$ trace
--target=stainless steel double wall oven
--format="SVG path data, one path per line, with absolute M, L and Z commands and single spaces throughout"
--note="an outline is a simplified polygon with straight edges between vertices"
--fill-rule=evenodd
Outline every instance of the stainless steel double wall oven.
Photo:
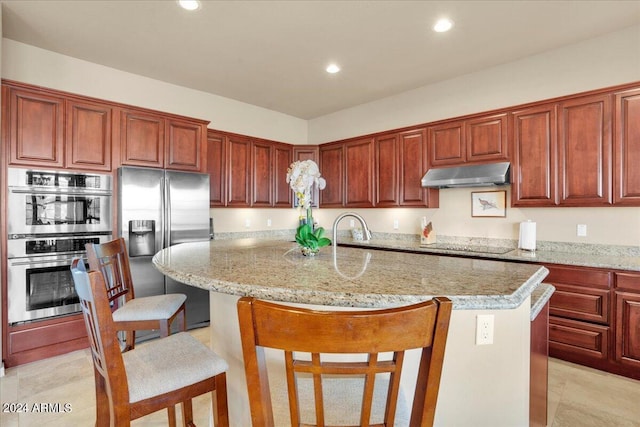
M 9 325 L 77 312 L 80 308 L 69 270 L 70 261 L 75 256 L 85 256 L 85 243 L 103 243 L 112 238 L 112 180 L 111 175 L 65 171 L 47 171 L 17 168 L 8 168 L 8 236 L 7 249 L 8 265 L 7 278 L 8 282 L 7 309 Z

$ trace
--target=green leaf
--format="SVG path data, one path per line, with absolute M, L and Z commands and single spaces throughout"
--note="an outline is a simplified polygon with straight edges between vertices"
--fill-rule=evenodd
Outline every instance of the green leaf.
M 321 247 L 327 246 L 331 244 L 331 240 L 327 238 L 323 237 L 322 237 L 318 239 L 318 246 Z

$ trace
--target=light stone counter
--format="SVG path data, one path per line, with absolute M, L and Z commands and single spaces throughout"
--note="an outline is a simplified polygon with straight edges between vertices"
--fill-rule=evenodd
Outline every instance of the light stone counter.
M 178 281 L 212 291 L 239 296 L 249 296 L 283 302 L 352 307 L 386 307 L 411 304 L 438 296 L 446 296 L 453 300 L 454 309 L 512 309 L 521 305 L 549 272 L 541 266 L 487 260 L 375 250 L 368 248 L 337 247 L 335 261 L 332 247 L 323 247 L 317 256 L 310 258 L 302 256 L 295 243 L 270 240 L 240 239 L 181 244 L 165 249 L 154 256 L 153 263 L 161 272 Z
M 404 305 L 441 295 L 451 298 L 454 304 L 449 330 L 435 420 L 435 426 L 475 427 L 479 426 L 508 427 L 529 425 L 530 336 L 533 295 L 549 295 L 553 290 L 541 283 L 548 272 L 546 268 L 529 264 L 358 248 L 337 247 L 334 261 L 333 247 L 323 248 L 315 258 L 304 258 L 294 242 L 272 240 L 239 239 L 183 244 L 164 249 L 153 257 L 153 262 L 160 271 L 181 282 L 210 290 L 212 348 L 228 362 L 227 386 L 231 426 L 246 427 L 251 425 L 236 305 L 239 297 L 245 295 L 318 309 L 344 310 Z M 405 427 L 414 389 L 420 351 L 413 349 L 405 355 L 396 425 Z M 271 385 L 280 386 L 272 396 L 277 408 L 284 408 L 280 401 L 286 397 L 282 355 L 267 351 L 267 360 Z M 494 316 L 494 339 L 492 345 L 476 345 L 476 321 L 479 314 Z M 275 426 L 289 426 L 287 410 L 276 409 Z

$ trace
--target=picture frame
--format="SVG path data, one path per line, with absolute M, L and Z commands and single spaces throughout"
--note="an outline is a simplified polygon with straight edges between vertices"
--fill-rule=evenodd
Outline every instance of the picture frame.
M 472 208 L 471 217 L 506 217 L 506 193 L 505 189 L 500 191 L 477 191 L 471 193 L 471 204 Z

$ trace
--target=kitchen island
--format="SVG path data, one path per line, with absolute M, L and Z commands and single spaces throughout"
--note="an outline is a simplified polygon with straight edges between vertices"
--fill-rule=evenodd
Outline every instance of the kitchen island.
M 183 283 L 210 290 L 212 346 L 230 365 L 228 376 L 229 409 L 233 426 L 249 426 L 250 422 L 236 308 L 238 297 L 246 296 L 322 309 L 377 308 L 407 305 L 442 295 L 450 298 L 454 305 L 449 332 L 435 425 L 450 426 L 525 426 L 529 424 L 529 379 L 531 315 L 531 295 L 549 272 L 544 267 L 487 260 L 383 251 L 359 248 L 333 247 L 323 248 L 317 257 L 304 257 L 295 243 L 269 240 L 242 239 L 182 244 L 165 249 L 154 256 L 153 263 L 163 273 Z M 493 314 L 495 321 L 494 340 L 492 345 L 475 345 L 476 317 L 480 314 Z M 410 369 L 403 376 L 403 394 L 410 397 L 413 393 Z

